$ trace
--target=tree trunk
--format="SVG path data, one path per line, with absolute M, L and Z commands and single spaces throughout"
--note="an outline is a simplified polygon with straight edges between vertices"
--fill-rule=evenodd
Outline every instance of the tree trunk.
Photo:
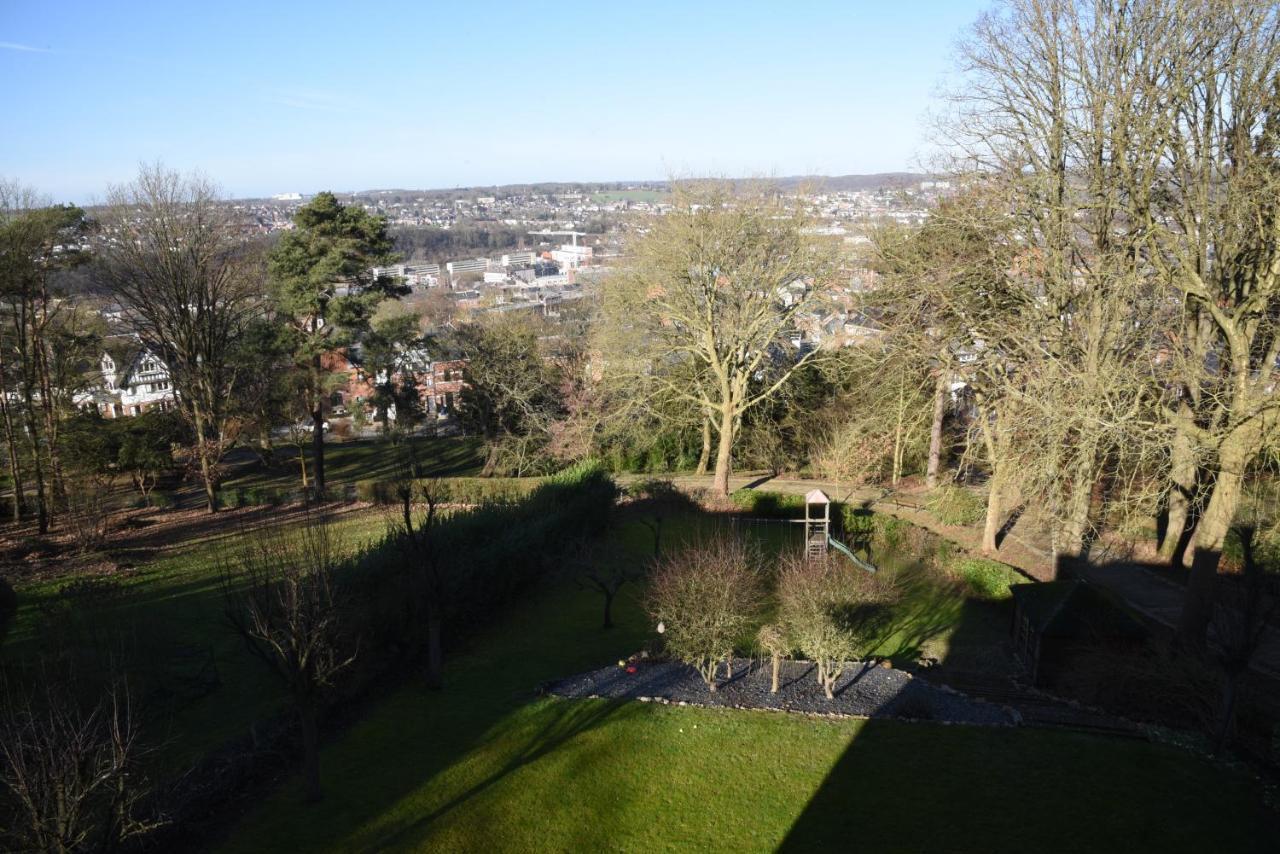
M 313 467 L 312 478 L 318 501 L 322 498 L 326 488 L 324 456 L 324 424 L 323 407 L 317 396 L 317 402 L 312 412 L 313 427 L 312 432 Z
M 926 484 L 929 489 L 935 489 L 938 485 L 938 476 L 941 458 L 944 419 L 945 415 L 948 392 L 948 383 L 946 374 L 940 371 L 935 390 L 934 408 L 932 417 L 926 477 Z
M 443 688 L 442 661 L 442 645 L 441 641 L 442 629 L 442 619 L 437 613 L 428 614 L 427 625 L 428 632 L 426 681 L 429 688 L 436 690 Z
M 772 656 L 771 679 L 771 685 L 770 692 L 776 694 L 779 690 L 781 657 L 775 653 Z
M 1069 489 L 1067 515 L 1058 547 L 1054 550 L 1073 558 L 1084 557 L 1086 538 L 1089 530 L 1091 502 L 1094 488 L 1093 467 L 1091 458 L 1085 457 L 1078 465 L 1073 477 L 1067 485 Z
M 1238 674 L 1230 671 L 1226 676 L 1221 703 L 1217 731 L 1214 741 L 1214 756 L 1221 756 L 1227 746 L 1233 725 L 1237 700 L 1237 688 Z
M 612 620 L 611 611 L 615 593 L 604 592 L 604 604 L 603 629 L 611 629 L 614 625 Z
M 193 404 L 192 411 L 194 425 L 196 436 L 196 451 L 198 455 L 202 478 L 205 488 L 207 508 L 209 513 L 216 513 L 218 509 L 216 490 L 210 463 L 207 445 L 204 418 L 198 405 Z
M 721 419 L 720 431 L 713 484 L 713 493 L 726 498 L 729 494 L 729 480 L 731 472 L 731 459 L 734 429 L 732 413 L 731 415 L 727 407 Z
M 996 473 L 992 474 L 989 484 L 984 530 L 981 547 L 983 552 L 987 554 L 994 554 L 998 548 L 997 539 L 1001 524 L 1002 505 L 1001 486 L 1000 480 Z
M 24 501 L 24 486 L 13 422 L 6 395 L 0 389 L 0 417 L 2 417 L 5 438 L 9 459 L 10 472 L 13 483 L 12 521 L 20 522 Z M 3 362 L 0 360 L 0 376 L 3 376 Z
M 42 535 L 48 533 L 50 517 L 40 442 L 40 432 L 33 413 L 31 397 L 28 393 L 26 400 L 26 423 L 32 454 L 32 471 L 35 483 L 37 507 L 38 532 Z
M 1251 450 L 1255 446 L 1250 435 L 1238 433 L 1227 438 L 1219 448 L 1219 463 L 1209 501 L 1197 525 L 1194 543 L 1195 548 L 1179 626 L 1179 639 L 1193 647 L 1203 647 L 1207 638 L 1207 630 L 1213 613 L 1218 567 L 1224 544 L 1239 505 L 1244 472 Z
M 1178 567 L 1184 564 L 1183 538 L 1189 519 L 1196 486 L 1196 466 L 1191 434 L 1184 430 L 1177 428 L 1172 439 L 1170 481 L 1167 503 L 1167 522 L 1159 550 L 1160 557 Z
M 306 801 L 312 803 L 318 802 L 322 797 L 320 770 L 318 712 L 310 703 L 300 707 L 299 711 L 303 749 L 303 770 Z
M 711 450 L 711 437 L 712 425 L 709 417 L 704 417 L 702 423 L 702 445 L 698 462 L 695 470 L 695 474 L 700 475 L 705 475 L 709 466 Z

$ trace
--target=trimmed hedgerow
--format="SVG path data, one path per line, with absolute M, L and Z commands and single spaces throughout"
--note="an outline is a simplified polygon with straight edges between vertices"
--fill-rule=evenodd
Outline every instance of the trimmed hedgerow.
M 475 505 L 490 503 L 509 504 L 525 498 L 551 479 L 546 477 L 526 478 L 498 478 L 452 477 L 436 481 L 434 487 L 443 500 L 449 503 Z M 382 505 L 398 504 L 400 500 L 400 488 L 404 481 L 393 479 L 365 480 L 356 482 L 356 496 L 359 500 Z M 427 483 L 429 479 L 415 480 L 415 494 L 419 485 Z

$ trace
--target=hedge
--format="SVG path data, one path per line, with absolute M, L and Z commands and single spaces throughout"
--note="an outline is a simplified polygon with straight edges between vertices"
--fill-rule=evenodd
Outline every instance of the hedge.
M 432 549 L 439 558 L 445 589 L 442 603 L 446 646 L 492 622 L 501 611 L 557 567 L 565 554 L 582 542 L 601 533 L 607 525 L 619 489 L 598 465 L 581 465 L 529 485 L 527 496 L 504 503 L 490 500 L 468 509 L 451 512 L 440 520 L 432 536 Z M 367 640 L 384 649 L 372 659 L 421 651 L 424 639 L 422 568 L 412 564 L 401 533 L 393 530 L 355 559 L 347 570 L 352 595 L 371 610 L 363 621 Z
M 527 497 L 540 487 L 554 479 L 545 477 L 510 478 L 451 477 L 436 480 L 446 502 L 460 504 L 477 505 L 489 503 L 508 504 Z M 399 489 L 403 481 L 395 479 L 363 480 L 356 483 L 356 496 L 358 500 L 384 505 L 397 504 L 401 501 Z M 416 479 L 415 484 L 420 485 L 430 482 L 434 479 Z

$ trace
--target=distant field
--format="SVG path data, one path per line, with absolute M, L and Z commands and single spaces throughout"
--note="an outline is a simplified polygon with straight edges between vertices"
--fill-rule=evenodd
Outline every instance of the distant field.
M 650 190 L 621 190 L 596 193 L 592 195 L 592 199 L 597 202 L 610 202 L 625 201 L 654 203 L 667 201 L 670 197 L 670 193 L 666 191 Z

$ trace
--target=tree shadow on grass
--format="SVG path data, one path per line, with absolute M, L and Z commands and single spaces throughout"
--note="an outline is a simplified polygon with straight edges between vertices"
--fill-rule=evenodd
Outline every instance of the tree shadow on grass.
M 1188 753 L 1136 740 L 1045 729 L 938 725 L 872 719 L 862 725 L 791 826 L 778 850 L 784 852 L 857 851 L 1040 852 L 1113 851 L 1270 851 L 1277 818 L 1262 806 L 1256 784 L 1245 775 L 1216 766 Z M 992 603 L 964 599 L 951 640 L 992 645 Z M 948 652 L 939 670 L 969 666 Z M 920 619 L 926 635 L 931 626 L 927 607 Z
M 436 808 L 410 822 L 380 836 L 373 844 L 374 848 L 381 849 L 414 842 L 427 832 L 431 825 L 474 798 L 479 797 L 512 774 L 558 749 L 573 739 L 615 718 L 623 717 L 635 708 L 626 701 L 608 701 L 602 700 L 580 701 L 553 700 L 546 719 L 517 750 L 509 755 L 494 769 L 479 781 L 453 796 Z

